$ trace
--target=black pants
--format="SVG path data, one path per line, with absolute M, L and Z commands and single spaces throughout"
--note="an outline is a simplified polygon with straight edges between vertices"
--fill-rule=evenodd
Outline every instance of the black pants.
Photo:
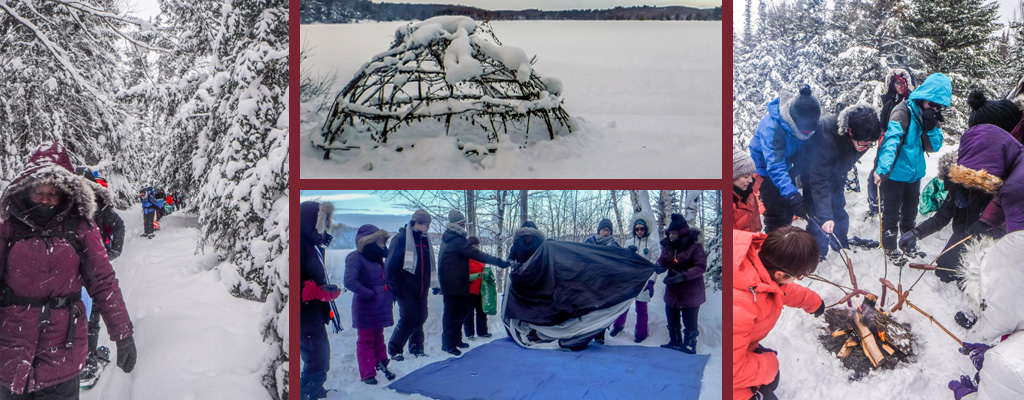
M 483 311 L 482 302 L 482 296 L 478 294 L 471 294 L 467 297 L 469 298 L 466 315 L 464 322 L 464 332 L 467 337 L 474 336 L 474 334 L 484 335 L 488 334 L 487 321 L 487 314 Z
M 153 233 L 154 229 L 154 220 L 156 212 L 154 211 L 150 213 L 144 213 L 144 231 L 147 235 Z
M 882 244 L 885 250 L 889 251 L 897 248 L 898 239 L 901 234 L 907 232 L 915 227 L 917 211 L 920 195 L 920 180 L 913 182 L 901 182 L 890 180 L 882 181 L 880 197 L 882 226 Z
M 765 208 L 764 217 L 765 233 L 769 233 L 775 229 L 782 227 L 791 225 L 793 221 L 794 213 L 793 207 L 789 204 L 788 200 L 782 196 L 780 191 L 770 179 L 764 179 L 760 187 L 760 197 Z
M 390 355 L 402 354 L 407 342 L 410 352 L 414 354 L 424 352 L 424 335 L 423 326 L 428 316 L 427 297 L 399 293 L 396 297 L 399 307 L 399 320 L 388 342 L 388 350 Z
M 442 350 L 446 351 L 457 348 L 462 341 L 461 329 L 468 309 L 469 295 L 443 295 L 444 307 L 442 322 Z
M 97 307 L 94 303 L 89 317 L 87 327 L 87 338 L 89 359 L 95 357 L 96 350 L 98 346 L 98 337 L 100 329 L 100 315 Z
M 684 326 L 686 331 L 693 331 L 698 330 L 698 324 L 699 306 L 683 308 L 676 308 L 666 305 L 666 312 L 669 332 L 679 332 Z
M 300 394 L 311 395 L 315 398 L 326 393 L 324 386 L 330 366 L 330 346 L 327 336 L 326 324 L 314 328 L 300 329 L 300 355 L 303 365 L 300 377 Z
M 0 400 L 77 400 L 79 397 L 79 379 L 77 376 L 69 380 L 34 392 L 19 394 L 13 394 L 7 387 L 0 387 Z

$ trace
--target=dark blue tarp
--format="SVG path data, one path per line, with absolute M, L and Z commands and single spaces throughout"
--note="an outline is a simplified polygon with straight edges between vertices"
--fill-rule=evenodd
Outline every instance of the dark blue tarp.
M 470 350 L 460 358 L 452 358 L 425 366 L 393 382 L 389 388 L 402 393 L 419 394 L 436 399 L 451 400 L 476 399 L 501 400 L 524 399 L 589 399 L 593 400 L 630 399 L 698 399 L 700 392 L 702 375 L 709 356 L 688 354 L 658 347 L 630 346 L 590 346 L 578 352 L 528 349 L 519 346 L 510 339 L 499 339 Z

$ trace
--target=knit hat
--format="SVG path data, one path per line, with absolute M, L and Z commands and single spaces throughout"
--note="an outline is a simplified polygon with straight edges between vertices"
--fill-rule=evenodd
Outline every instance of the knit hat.
M 429 213 L 424 210 L 420 209 L 412 214 L 411 220 L 412 222 L 428 225 L 430 225 L 432 218 Z
M 818 100 L 812 96 L 812 91 L 809 85 L 805 84 L 800 88 L 798 97 L 793 102 L 789 110 L 790 115 L 800 130 L 810 132 L 817 129 L 817 124 L 821 114 L 820 106 Z
M 973 89 L 969 95 L 967 101 L 972 110 L 969 115 L 968 120 L 968 126 L 971 127 L 981 124 L 990 124 L 995 125 L 1008 132 L 1012 131 L 1020 121 L 1022 117 L 1022 111 L 1016 104 L 1009 100 L 1001 100 L 995 101 L 987 100 L 983 91 L 979 89 Z
M 448 218 L 448 222 L 451 223 L 458 223 L 466 220 L 466 217 L 460 212 L 456 210 L 453 210 L 449 212 Z
M 755 166 L 753 161 L 748 152 L 742 149 L 738 149 L 734 148 L 733 157 L 733 180 L 737 179 L 742 176 L 750 174 L 755 172 Z
M 605 218 L 606 219 L 603 219 L 599 222 L 597 231 L 600 232 L 603 228 L 607 228 L 611 231 L 613 231 L 613 227 L 612 223 L 609 219 Z
M 531 221 L 525 221 L 522 225 L 521 227 L 526 227 L 536 229 L 538 229 L 535 223 Z
M 682 215 L 674 212 L 671 216 L 671 221 L 669 225 L 665 231 L 678 231 L 684 229 L 688 229 L 688 223 Z

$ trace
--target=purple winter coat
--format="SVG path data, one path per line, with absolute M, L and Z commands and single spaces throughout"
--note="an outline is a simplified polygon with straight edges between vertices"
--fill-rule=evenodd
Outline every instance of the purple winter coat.
M 703 276 L 706 270 L 706 253 L 698 240 L 699 230 L 684 228 L 679 230 L 682 238 L 679 242 L 673 243 L 669 241 L 667 233 L 661 242 L 662 250 L 658 263 L 669 269 L 665 278 L 666 288 L 664 298 L 666 305 L 675 308 L 686 308 L 699 306 L 706 301 L 705 287 Z M 682 282 L 674 283 L 684 278 Z
M 953 181 L 968 187 L 984 190 L 996 196 L 1006 224 L 1006 233 L 1024 230 L 1024 164 L 1024 146 L 1005 131 L 995 125 L 981 124 L 968 129 L 961 138 L 957 165 L 950 168 L 950 176 Z
M 373 245 L 380 238 L 387 239 L 388 233 L 372 225 L 364 225 L 359 228 L 356 238 L 358 251 L 350 252 L 346 258 L 344 281 L 344 286 L 354 293 L 352 309 L 353 326 L 357 329 L 380 329 L 394 325 L 392 307 L 394 297 L 387 287 L 383 258 L 383 254 L 377 256 L 371 255 L 368 247 Z
M 119 341 L 133 336 L 132 325 L 120 290 L 98 229 L 91 221 L 96 209 L 94 193 L 84 179 L 73 174 L 70 160 L 65 149 L 58 144 L 48 143 L 36 150 L 19 176 L 13 180 L 0 197 L 0 280 L 18 296 L 42 300 L 78 294 L 84 285 L 107 326 L 112 341 Z M 50 324 L 40 327 L 41 307 L 14 305 L 0 308 L 0 384 L 15 394 L 32 392 L 67 381 L 79 375 L 87 355 L 86 327 L 88 316 L 84 314 L 84 305 L 80 299 L 73 304 L 81 311 L 76 324 L 72 348 L 65 347 L 72 307 L 50 309 Z M 65 194 L 59 213 L 43 226 L 39 226 L 27 213 L 29 190 L 41 184 L 54 185 Z M 66 220 L 70 220 L 85 259 L 80 261 L 79 254 L 64 235 Z M 60 235 L 51 237 L 26 237 L 25 232 L 51 230 Z M 25 239 L 16 240 L 15 235 Z

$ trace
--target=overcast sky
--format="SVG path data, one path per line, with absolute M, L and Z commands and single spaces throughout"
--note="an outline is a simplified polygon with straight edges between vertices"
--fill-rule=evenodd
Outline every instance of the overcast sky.
M 1004 30 L 1007 26 L 1011 18 L 1019 21 L 1020 17 L 1018 14 L 1015 18 L 1015 13 L 1019 14 L 1019 7 L 1021 0 L 993 0 L 999 4 L 999 18 L 997 22 L 1002 23 Z M 734 21 L 733 26 L 735 32 L 742 32 L 743 28 L 743 15 L 745 4 L 745 0 L 733 0 Z M 751 8 L 752 14 L 756 15 L 758 0 L 753 0 Z M 771 3 L 777 3 L 783 0 L 767 0 Z
M 710 8 L 721 6 L 722 0 L 592 0 L 459 0 L 455 1 L 435 0 L 397 0 L 389 1 L 373 0 L 374 2 L 450 4 L 471 6 L 491 10 L 517 10 L 530 9 L 553 10 L 586 9 L 606 9 L 618 6 L 626 7 L 647 5 L 654 6 L 687 6 L 699 8 Z

